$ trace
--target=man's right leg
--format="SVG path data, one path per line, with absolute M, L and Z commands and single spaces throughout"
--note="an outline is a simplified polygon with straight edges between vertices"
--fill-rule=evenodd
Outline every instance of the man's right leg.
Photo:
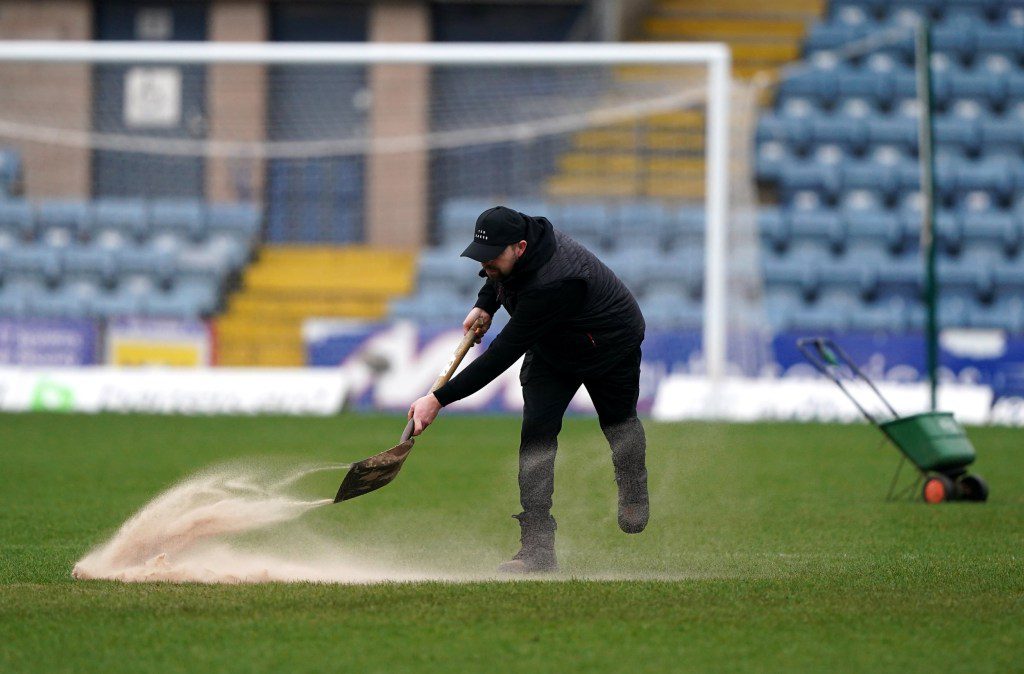
M 521 527 L 521 549 L 512 560 L 499 566 L 500 571 L 514 573 L 557 570 L 554 548 L 556 522 L 550 513 L 554 488 L 554 466 L 557 449 L 557 437 L 561 428 L 563 415 L 581 382 L 555 371 L 542 361 L 528 353 L 520 375 L 524 398 L 524 405 L 519 462 L 519 481 L 522 512 L 515 516 Z

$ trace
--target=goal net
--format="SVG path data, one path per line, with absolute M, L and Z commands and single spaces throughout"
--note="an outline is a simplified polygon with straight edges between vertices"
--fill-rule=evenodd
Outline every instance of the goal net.
M 392 305 L 393 317 L 450 322 L 465 315 L 479 284 L 473 264 L 457 256 L 469 240 L 476 215 L 489 206 L 503 204 L 532 215 L 544 216 L 592 249 L 635 291 L 651 330 L 692 337 L 696 346 L 687 366 L 720 377 L 732 366 L 753 375 L 763 363 L 766 333 L 763 319 L 751 153 L 756 107 L 750 89 L 731 80 L 728 50 L 722 45 L 437 45 L 47 43 L 0 43 L 0 88 L 16 94 L 0 98 L 0 150 L 16 168 L 0 188 L 6 201 L 28 200 L 36 210 L 59 200 L 67 210 L 145 199 L 151 223 L 137 225 L 151 234 L 159 230 L 156 213 L 197 241 L 211 223 L 204 210 L 219 204 L 249 204 L 259 216 L 258 241 L 263 244 L 364 244 L 419 253 L 415 291 Z

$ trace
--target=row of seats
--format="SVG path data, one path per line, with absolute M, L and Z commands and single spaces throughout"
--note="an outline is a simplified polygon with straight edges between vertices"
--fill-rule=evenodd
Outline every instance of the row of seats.
M 5 283 L 0 289 L 0 317 L 105 318 L 139 316 L 178 318 L 193 318 L 211 315 L 217 311 L 220 298 L 220 289 L 214 280 L 199 278 L 182 278 L 165 287 L 156 286 L 149 277 L 125 277 L 117 287 L 109 288 L 83 280 L 71 281 L 52 287 L 27 279 Z
M 599 253 L 601 259 L 633 290 L 639 293 L 649 292 L 657 287 L 685 289 L 688 294 L 698 296 L 703 283 L 703 249 L 695 245 L 670 250 L 647 247 L 634 247 Z M 480 263 L 458 256 L 463 247 L 437 247 L 425 251 L 420 255 L 417 276 L 417 287 L 424 292 L 441 292 L 448 288 L 458 294 L 476 293 L 484 281 L 478 275 Z
M 842 289 L 835 289 L 809 303 L 797 295 L 782 290 L 770 291 L 764 301 L 766 318 L 774 329 L 781 331 L 832 331 L 836 332 L 861 331 L 903 332 L 924 330 L 926 315 L 923 304 L 914 296 L 892 295 L 867 304 Z M 990 304 L 980 304 L 955 293 L 944 293 L 938 300 L 938 322 L 940 327 L 995 329 L 1016 333 L 1024 332 L 1024 303 L 1019 296 L 1003 297 Z
M 46 284 L 55 285 L 69 279 L 84 280 L 107 286 L 115 285 L 119 278 L 127 274 L 144 274 L 160 284 L 170 283 L 175 277 L 206 277 L 224 283 L 231 273 L 240 270 L 248 260 L 249 251 L 239 248 L 236 241 L 229 239 L 217 239 L 198 246 L 175 248 L 151 245 L 105 247 L 97 246 L 70 246 L 59 248 L 43 244 L 19 244 L 8 247 L 0 247 L 0 282 L 21 278 L 37 279 Z
M 1018 61 L 1024 59 L 1024 32 L 1019 25 L 993 25 L 985 23 L 954 22 L 931 27 L 932 48 L 935 52 L 942 53 L 963 64 L 967 64 L 991 54 L 1005 55 Z M 812 27 L 803 46 L 807 55 L 823 51 L 835 51 L 846 45 L 877 37 L 886 28 L 867 23 L 856 25 L 833 23 L 819 23 Z M 887 38 L 878 50 L 891 54 L 906 63 L 911 63 L 914 57 L 915 41 L 913 27 L 889 26 Z
M 839 255 L 862 244 L 868 244 L 880 251 L 895 255 L 918 251 L 922 213 L 912 207 L 901 210 L 865 209 L 789 209 L 765 208 L 759 213 L 758 220 L 762 241 L 772 250 L 779 254 L 810 243 L 829 255 Z M 943 254 L 953 257 L 958 256 L 966 250 L 986 250 L 1009 259 L 1016 258 L 1024 248 L 1024 211 L 944 211 L 937 211 L 934 225 L 937 247 Z
M 920 190 L 921 170 L 919 162 L 909 159 L 883 162 L 870 159 L 861 159 L 832 163 L 785 158 L 770 166 L 763 162 L 759 166 L 764 169 L 763 179 L 777 184 L 784 201 L 789 201 L 797 191 L 814 191 L 833 203 L 842 193 L 854 190 L 867 190 L 875 192 L 888 202 L 895 201 L 901 194 Z M 962 195 L 977 191 L 987 192 L 1003 205 L 1008 205 L 1024 187 L 1024 166 L 1020 161 L 1005 157 L 990 157 L 975 161 L 937 161 L 934 175 L 937 198 L 945 203 L 952 203 Z
M 460 292 L 454 288 L 430 284 L 418 289 L 416 294 L 392 302 L 389 313 L 392 318 L 432 323 L 458 323 L 463 319 L 475 302 L 475 292 Z M 653 288 L 637 297 L 649 328 L 668 329 L 701 326 L 703 319 L 703 305 L 699 299 L 683 293 L 667 285 Z M 506 312 L 500 311 L 495 314 L 495 327 L 500 329 L 509 318 Z
M 449 256 L 448 249 L 456 249 L 469 243 L 476 218 L 487 208 L 501 204 L 532 216 L 545 216 L 559 229 L 569 234 L 594 251 L 631 248 L 654 250 L 680 248 L 703 239 L 705 220 L 702 209 L 688 205 L 675 206 L 656 201 L 624 201 L 616 203 L 586 202 L 549 202 L 532 198 L 511 198 L 491 200 L 466 198 L 447 200 L 439 214 L 439 236 L 441 248 L 435 253 L 428 252 L 425 259 L 435 255 L 447 260 Z
M 916 75 L 911 67 L 895 67 L 887 70 L 857 66 L 842 62 L 809 65 L 798 69 L 780 83 L 778 91 L 781 100 L 787 97 L 800 97 L 810 100 L 823 109 L 833 110 L 840 101 L 851 97 L 866 101 L 877 110 L 886 111 L 896 109 L 905 100 L 917 99 Z M 975 100 L 994 110 L 1001 110 L 1024 100 L 1024 70 L 1019 68 L 991 69 L 986 67 L 964 68 L 954 65 L 933 69 L 932 88 L 934 104 L 941 112 L 959 100 Z M 1017 30 L 1024 44 L 1024 29 Z
M 798 156 L 805 155 L 821 145 L 834 146 L 854 157 L 860 157 L 874 147 L 893 148 L 909 157 L 916 157 L 919 140 L 919 123 L 916 117 L 894 115 L 859 117 L 843 114 L 814 113 L 800 116 L 768 113 L 759 118 L 755 137 L 762 146 L 757 158 L 767 162 L 785 153 Z M 939 115 L 934 120 L 934 144 L 945 150 L 958 150 L 965 158 L 982 154 L 1024 154 L 1024 118 L 1014 115 L 970 118 L 953 115 Z M 782 147 L 762 147 L 769 142 L 781 143 Z
M 1018 23 L 1020 6 L 1005 0 L 831 0 L 828 4 L 828 16 L 834 21 L 851 10 L 863 13 L 866 18 L 876 21 L 890 21 L 907 13 L 927 17 L 934 21 L 949 21 L 964 17 L 973 17 L 990 23 L 1011 22 Z
M 918 297 L 924 288 L 924 266 L 920 255 L 891 256 L 872 246 L 852 248 L 847 255 L 833 259 L 812 248 L 801 247 L 782 256 L 766 256 L 764 260 L 764 280 L 767 288 L 787 288 L 809 301 L 830 289 L 843 288 L 866 302 L 897 290 Z M 1007 261 L 991 251 L 981 249 L 968 251 L 956 258 L 943 256 L 937 259 L 937 275 L 942 292 L 958 292 L 980 303 L 991 303 L 995 297 L 1018 295 L 1024 290 L 1024 265 Z
M 259 207 L 252 203 L 208 203 L 191 199 L 135 199 L 102 198 L 91 201 L 61 200 L 44 200 L 33 202 L 23 199 L 0 200 L 0 233 L 7 232 L 21 240 L 30 241 L 49 230 L 63 230 L 77 240 L 88 241 L 105 231 L 113 231 L 130 240 L 140 241 L 161 233 L 172 233 L 197 242 L 212 235 L 225 234 L 248 243 L 254 242 L 259 232 L 261 217 Z
M 1020 8 L 1001 2 L 985 7 L 975 3 L 959 4 L 955 1 L 942 0 L 929 6 L 923 3 L 888 2 L 881 5 L 871 6 L 852 1 L 839 0 L 830 4 L 827 22 L 831 24 L 850 25 L 873 24 L 877 27 L 884 27 L 888 25 L 915 25 L 920 19 L 926 19 L 936 25 L 981 24 L 997 25 L 1002 24 L 1021 25 L 1024 18 Z

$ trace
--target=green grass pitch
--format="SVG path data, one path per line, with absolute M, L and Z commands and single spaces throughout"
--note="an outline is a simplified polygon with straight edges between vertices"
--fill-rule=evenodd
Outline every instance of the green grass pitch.
M 0 416 L 0 671 L 80 672 L 567 671 L 604 672 L 661 671 L 1021 671 L 1024 653 L 1024 431 L 1003 429 L 970 429 L 979 457 L 976 470 L 988 479 L 993 493 L 988 504 L 887 503 L 883 498 L 898 456 L 870 426 L 647 424 L 653 519 L 646 533 L 627 537 L 615 527 L 615 490 L 607 447 L 594 419 L 569 418 L 562 433 L 555 494 L 562 573 L 556 581 L 386 584 L 367 586 L 296 584 L 217 586 L 73 581 L 69 573 L 75 561 L 163 488 L 201 468 L 226 459 L 272 456 L 295 462 L 357 460 L 393 445 L 405 421 L 395 417 L 347 415 L 329 419 L 23 415 Z M 260 534 L 262 545 L 286 542 L 298 526 L 366 556 L 450 571 L 484 573 L 517 550 L 516 418 L 449 416 L 427 431 L 394 484 L 351 502 L 310 511 L 300 522 Z M 312 497 L 332 497 L 341 475 L 317 475 L 300 486 Z

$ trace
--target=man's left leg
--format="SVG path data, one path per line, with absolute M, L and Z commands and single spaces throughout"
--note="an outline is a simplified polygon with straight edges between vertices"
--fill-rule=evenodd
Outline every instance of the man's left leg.
M 639 375 L 641 352 L 639 345 L 635 351 L 604 375 L 584 382 L 598 413 L 600 425 L 610 445 L 618 490 L 618 524 L 625 533 L 639 533 L 646 527 L 649 517 L 649 501 L 647 484 L 645 431 L 637 415 L 636 408 L 639 394 Z

